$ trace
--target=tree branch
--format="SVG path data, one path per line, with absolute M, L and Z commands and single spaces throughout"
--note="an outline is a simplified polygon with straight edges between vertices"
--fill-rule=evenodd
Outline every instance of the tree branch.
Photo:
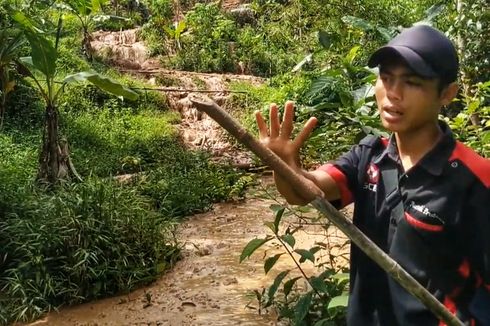
M 248 93 L 244 91 L 223 90 L 205 90 L 189 89 L 185 89 L 166 87 L 144 87 L 138 88 L 132 87 L 132 89 L 143 90 L 159 91 L 168 92 L 179 92 L 200 93 Z

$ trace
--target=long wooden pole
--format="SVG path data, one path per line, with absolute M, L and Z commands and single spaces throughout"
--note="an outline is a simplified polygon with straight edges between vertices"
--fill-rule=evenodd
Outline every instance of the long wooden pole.
M 373 260 L 394 279 L 409 292 L 416 297 L 432 311 L 435 315 L 449 326 L 460 326 L 464 325 L 459 319 L 448 311 L 442 303 L 438 300 L 399 265 L 364 234 L 350 221 L 338 211 L 325 199 L 319 195 L 320 191 L 306 183 L 283 161 L 274 153 L 262 144 L 227 113 L 213 101 L 205 97 L 192 96 L 190 99 L 197 109 L 204 112 L 230 133 L 239 141 L 249 149 L 300 193 L 304 194 L 306 198 L 312 198 L 311 204 L 343 232 L 367 255 Z

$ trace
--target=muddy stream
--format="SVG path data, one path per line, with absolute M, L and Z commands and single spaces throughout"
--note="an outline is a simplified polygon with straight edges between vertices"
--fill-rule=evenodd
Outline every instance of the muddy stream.
M 262 223 L 267 220 L 273 220 L 272 212 L 269 208 L 275 201 L 265 198 L 264 192 L 270 192 L 271 177 L 261 178 L 259 187 L 249 192 L 246 201 L 234 203 L 217 203 L 211 211 L 193 216 L 179 226 L 178 237 L 183 246 L 182 258 L 174 267 L 153 283 L 128 294 L 61 309 L 29 325 L 68 325 L 85 326 L 118 325 L 256 325 L 281 325 L 274 311 L 257 313 L 257 301 L 254 297 L 253 290 L 260 290 L 271 285 L 274 278 L 281 270 L 294 269 L 294 264 L 290 257 L 283 255 L 268 275 L 264 275 L 263 260 L 265 255 L 271 255 L 284 251 L 277 242 L 271 242 L 258 250 L 247 260 L 240 264 L 239 257 L 245 245 L 254 237 L 263 237 L 270 232 Z M 296 234 L 297 248 L 309 248 L 317 241 L 325 241 L 324 233 L 319 225 L 307 225 L 304 232 Z M 303 264 L 308 275 L 312 275 L 317 269 L 309 262 Z M 330 239 L 338 239 L 342 243 L 346 239 L 340 234 L 331 234 Z M 299 271 L 295 270 L 289 276 L 300 276 Z M 293 216 L 287 218 L 293 223 L 299 219 Z

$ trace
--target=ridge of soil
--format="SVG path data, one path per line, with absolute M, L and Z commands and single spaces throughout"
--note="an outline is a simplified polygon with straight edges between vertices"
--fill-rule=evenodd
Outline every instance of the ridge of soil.
M 225 107 L 230 95 L 229 84 L 237 81 L 249 83 L 256 86 L 264 83 L 265 79 L 251 75 L 208 73 L 191 72 L 166 69 L 161 67 L 158 58 L 149 58 L 147 48 L 139 37 L 139 29 L 133 29 L 117 32 L 108 32 L 102 31 L 93 33 L 91 45 L 97 57 L 117 67 L 122 72 L 143 78 L 151 85 L 159 86 L 164 91 L 170 108 L 180 113 L 182 120 L 178 127 L 181 138 L 186 146 L 192 149 L 199 149 L 208 151 L 212 156 L 214 160 L 241 168 L 250 168 L 254 166 L 253 156 L 248 152 L 243 151 L 235 144 L 230 142 L 226 134 L 217 123 L 204 114 L 198 111 L 192 104 L 189 98 L 194 92 L 207 92 L 207 96 L 213 99 L 216 103 Z

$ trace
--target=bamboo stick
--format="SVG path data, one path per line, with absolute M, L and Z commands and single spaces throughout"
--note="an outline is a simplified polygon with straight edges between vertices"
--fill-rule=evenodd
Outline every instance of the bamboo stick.
M 311 204 L 344 233 L 367 255 L 410 293 L 416 297 L 440 319 L 450 326 L 460 326 L 464 325 L 459 319 L 446 309 L 444 305 L 439 301 L 426 289 L 422 286 L 395 261 L 390 257 L 365 235 L 350 221 L 321 196 L 321 191 L 304 182 L 292 169 L 273 152 L 264 146 L 253 136 L 213 101 L 206 97 L 193 95 L 190 99 L 197 109 L 204 112 L 219 124 L 256 155 L 266 164 L 283 178 L 300 193 L 304 194 L 306 198 L 311 198 Z

